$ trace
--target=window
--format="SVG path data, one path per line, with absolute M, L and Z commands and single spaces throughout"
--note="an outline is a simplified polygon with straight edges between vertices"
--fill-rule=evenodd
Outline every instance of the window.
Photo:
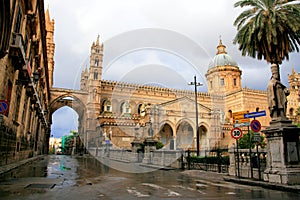
M 111 112 L 111 102 L 110 101 L 106 101 L 105 104 L 105 111 Z
M 237 85 L 237 81 L 235 77 L 233 80 L 234 84 L 235 87 Z
M 122 114 L 126 113 L 130 113 L 131 111 L 129 102 L 123 102 L 121 105 L 121 112 Z
M 96 69 L 94 72 L 94 80 L 97 80 L 98 78 L 98 71 Z
M 146 109 L 144 104 L 140 104 L 138 107 L 138 111 L 139 115 L 144 116 L 146 112 Z
M 99 60 L 97 59 L 95 59 L 95 66 L 98 66 L 99 62 Z
M 294 112 L 294 109 L 292 108 L 290 108 L 289 113 L 290 117 L 292 117 Z
M 232 118 L 233 117 L 232 112 L 232 110 L 229 110 L 228 112 L 229 118 Z
M 212 90 L 213 87 L 213 83 L 214 82 L 210 81 L 210 86 Z
M 15 33 L 19 33 L 21 28 L 22 18 L 22 12 L 20 6 L 18 8 L 16 19 L 15 28 L 14 26 L 14 31 Z
M 222 86 L 226 85 L 225 84 L 224 78 L 221 78 L 220 81 L 220 85 Z

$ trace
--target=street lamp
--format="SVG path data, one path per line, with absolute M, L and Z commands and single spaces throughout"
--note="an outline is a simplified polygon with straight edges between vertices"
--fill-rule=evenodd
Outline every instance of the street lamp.
M 195 101 L 196 117 L 196 138 L 197 142 L 196 140 L 197 150 L 197 156 L 199 156 L 199 139 L 198 124 L 198 110 L 197 95 L 197 86 L 201 86 L 203 85 L 202 83 L 198 83 L 196 80 L 196 76 L 194 76 L 194 82 L 190 82 L 189 85 L 194 85 L 195 87 L 194 86 L 195 92 Z

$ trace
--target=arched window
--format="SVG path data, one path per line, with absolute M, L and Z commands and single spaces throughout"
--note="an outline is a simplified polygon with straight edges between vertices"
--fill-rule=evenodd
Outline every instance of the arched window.
M 256 110 L 257 113 L 259 111 L 259 107 L 257 107 Z
M 122 114 L 129 113 L 131 113 L 131 110 L 130 105 L 128 101 L 124 102 L 121 104 L 121 106 L 120 110 Z
M 294 112 L 294 110 L 295 109 L 291 108 L 290 107 L 289 112 L 290 117 L 292 117 Z
M 94 72 L 94 80 L 97 80 L 98 78 L 98 71 L 96 69 Z
M 225 81 L 224 78 L 221 78 L 220 81 L 220 85 L 223 86 L 225 85 Z
M 95 66 L 98 66 L 99 64 L 99 60 L 97 59 L 95 59 Z
M 146 112 L 146 108 L 144 104 L 140 104 L 138 107 L 138 114 L 141 116 L 145 116 Z
M 229 110 L 228 113 L 229 118 L 230 118 L 234 117 L 232 115 L 232 110 Z
M 111 112 L 112 111 L 111 102 L 112 101 L 105 101 L 104 106 L 104 111 Z

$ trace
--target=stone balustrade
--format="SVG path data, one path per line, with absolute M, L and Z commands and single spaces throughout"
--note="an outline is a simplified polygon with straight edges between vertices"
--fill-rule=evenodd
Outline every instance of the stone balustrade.
M 266 157 L 267 153 L 265 149 L 258 149 L 258 153 L 256 149 L 251 149 L 251 159 L 250 156 L 249 149 L 239 149 L 237 154 L 237 149 L 235 148 L 230 148 L 229 150 L 230 162 L 229 171 L 229 175 L 233 176 L 237 176 L 245 178 L 249 178 L 262 179 L 263 175 L 266 165 Z
M 159 167 L 170 167 L 170 166 L 178 168 L 180 167 L 179 164 L 178 159 L 181 157 L 182 151 L 178 150 L 156 150 L 146 153 L 139 152 L 137 153 L 122 149 L 117 149 L 113 148 L 110 146 L 102 145 L 104 146 L 89 148 L 89 153 L 94 156 L 97 157 L 106 157 L 112 160 L 113 160 L 130 163 L 129 162 L 135 163 L 139 163 L 158 166 Z

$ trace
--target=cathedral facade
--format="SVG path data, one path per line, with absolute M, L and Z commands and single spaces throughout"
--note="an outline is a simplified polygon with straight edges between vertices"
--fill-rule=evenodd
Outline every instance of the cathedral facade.
M 235 116 L 240 113 L 266 111 L 266 116 L 258 118 L 262 126 L 262 130 L 266 128 L 271 120 L 268 109 L 267 92 L 265 91 L 246 88 L 242 88 L 241 79 L 242 72 L 237 63 L 226 51 L 226 46 L 220 41 L 217 47 L 217 53 L 208 66 L 206 77 L 208 88 L 207 92 L 195 92 L 187 90 L 180 90 L 154 86 L 149 86 L 132 83 L 126 83 L 114 81 L 107 81 L 102 79 L 103 44 L 98 39 L 91 45 L 90 62 L 90 66 L 83 71 L 81 75 L 81 90 L 88 92 L 87 115 L 87 127 L 97 127 L 95 132 L 91 131 L 87 137 L 88 141 L 93 145 L 98 142 L 99 138 L 104 138 L 109 139 L 112 144 L 117 147 L 130 148 L 134 138 L 142 138 L 153 137 L 164 144 L 164 148 L 169 149 L 195 149 L 197 141 L 197 130 L 198 132 L 200 150 L 231 146 L 236 141 L 230 135 L 235 123 L 240 123 L 244 121 L 249 122 L 249 119 L 236 119 Z M 290 107 L 290 114 L 294 116 L 297 102 L 299 105 L 299 99 L 297 95 L 291 95 L 296 102 L 292 110 Z M 248 133 L 248 126 L 240 126 L 244 134 Z M 198 109 L 197 116 L 198 120 L 196 120 L 196 105 L 195 96 L 197 99 L 197 105 Z

